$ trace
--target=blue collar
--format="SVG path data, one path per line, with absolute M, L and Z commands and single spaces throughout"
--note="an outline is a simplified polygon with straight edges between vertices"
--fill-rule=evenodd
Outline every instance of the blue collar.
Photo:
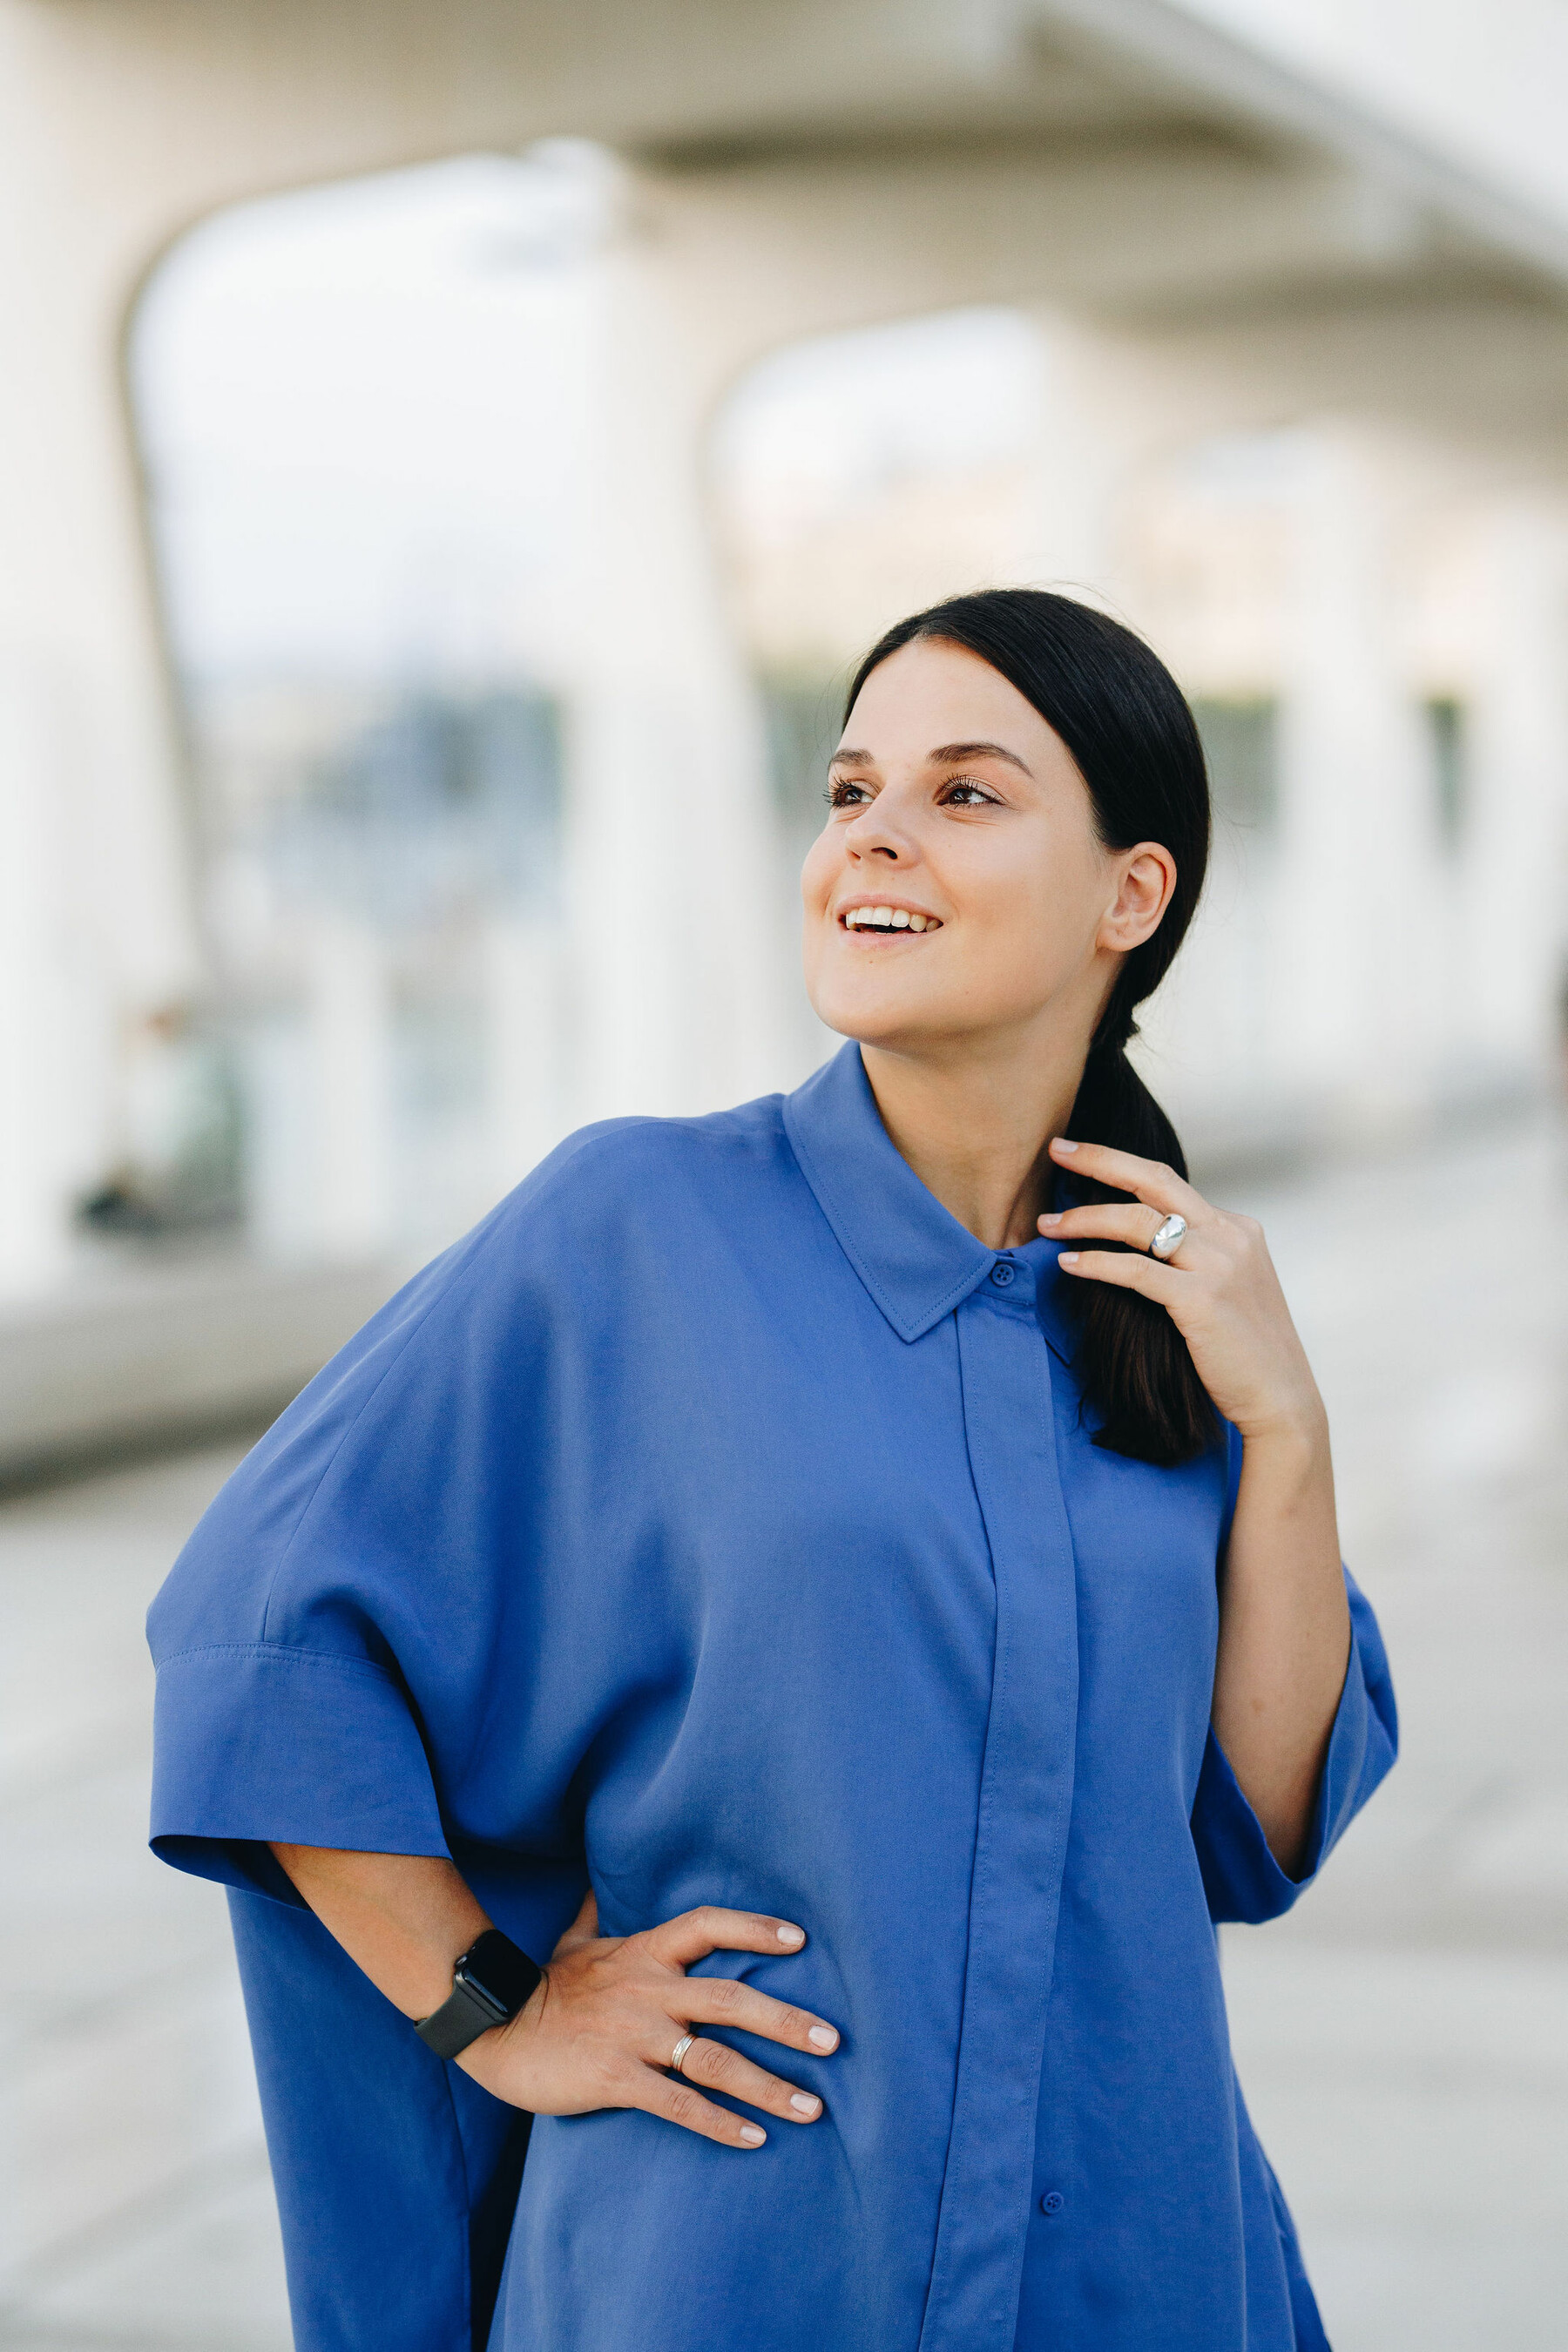
M 1037 1313 L 1046 1338 L 1058 1357 L 1070 1361 L 1076 1342 L 1075 1320 L 1064 1294 L 1066 1280 L 1056 1272 L 1057 1244 L 1040 1240 L 1005 1254 L 991 1250 L 966 1230 L 920 1181 L 887 1134 L 856 1043 L 849 1043 L 784 1102 L 783 1116 L 789 1141 L 805 1178 L 837 1239 L 872 1298 L 902 1340 L 915 1342 L 963 1302 L 1004 1255 L 1029 1269 L 1036 1278 Z

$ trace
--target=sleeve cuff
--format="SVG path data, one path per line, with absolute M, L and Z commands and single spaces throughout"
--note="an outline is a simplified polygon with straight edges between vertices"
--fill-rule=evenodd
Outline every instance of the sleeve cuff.
M 191 1873 L 289 1901 L 299 1900 L 267 1847 L 274 1842 L 358 1851 L 447 1856 L 448 1851 L 424 1746 L 405 1694 L 394 1676 L 371 1660 L 260 1643 L 208 1647 L 175 1654 L 158 1669 L 151 1843 L 163 1859 Z
M 1214 1731 L 1209 1731 L 1193 1815 L 1193 1828 L 1211 1916 L 1215 1920 L 1257 1923 L 1282 1915 L 1312 1880 L 1349 1816 L 1347 1801 L 1359 1785 L 1367 1737 L 1368 1699 L 1354 1643 L 1321 1771 L 1307 1850 L 1298 1874 L 1288 1874 L 1280 1866 Z

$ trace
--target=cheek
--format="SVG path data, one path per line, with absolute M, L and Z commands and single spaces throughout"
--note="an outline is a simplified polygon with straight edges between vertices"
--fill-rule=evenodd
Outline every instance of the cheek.
M 1078 870 L 1078 863 L 1069 855 L 1031 861 L 1023 867 L 975 878 L 965 899 L 978 916 L 970 942 L 978 977 L 983 970 L 988 991 L 1014 1004 L 1043 1001 L 1055 992 L 1089 952 L 1098 919 L 1098 904 L 1089 876 Z
M 831 835 L 825 829 L 807 852 L 801 872 L 801 895 L 806 912 L 821 914 L 825 909 L 839 863 Z

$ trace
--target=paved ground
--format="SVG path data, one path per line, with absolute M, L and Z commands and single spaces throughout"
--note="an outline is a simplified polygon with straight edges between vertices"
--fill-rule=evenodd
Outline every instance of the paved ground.
M 1240 2070 L 1260 2127 L 1297 2210 L 1337 2352 L 1559 2352 L 1568 2341 L 1568 1189 L 1560 1139 L 1516 1131 L 1237 1198 L 1264 1214 L 1334 1411 L 1347 1549 L 1384 1614 L 1404 1704 L 1405 1759 L 1295 1918 L 1226 1941 Z M 21 2352 L 281 2352 L 288 2341 L 280 2263 L 220 1897 L 149 1861 L 142 1839 L 149 1684 L 140 1616 L 173 1551 L 233 1456 L 208 1452 L 14 1501 L 0 1510 L 0 2343 Z

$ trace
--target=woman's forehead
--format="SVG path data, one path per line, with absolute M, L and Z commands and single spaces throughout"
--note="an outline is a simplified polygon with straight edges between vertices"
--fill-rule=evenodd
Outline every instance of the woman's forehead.
M 916 640 L 888 657 L 865 681 L 847 717 L 835 758 L 909 763 L 961 757 L 1000 757 L 1037 778 L 1068 754 L 1058 737 L 1027 698 L 980 656 L 942 640 Z

